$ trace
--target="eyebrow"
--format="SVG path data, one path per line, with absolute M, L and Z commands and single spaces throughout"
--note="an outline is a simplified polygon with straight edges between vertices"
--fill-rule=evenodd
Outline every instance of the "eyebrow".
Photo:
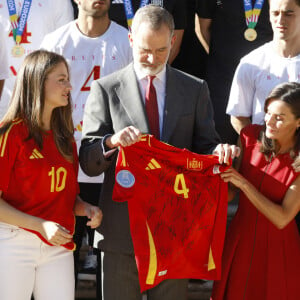
M 62 73 L 57 75 L 60 76 L 67 77 L 69 76 Z
M 286 116 L 286 114 L 282 113 L 278 114 L 274 113 L 274 115 L 279 116 Z
M 284 13 L 294 13 L 294 10 L 290 9 L 282 11 Z M 271 10 L 272 14 L 274 12 L 278 12 L 281 10 L 279 9 L 273 9 Z

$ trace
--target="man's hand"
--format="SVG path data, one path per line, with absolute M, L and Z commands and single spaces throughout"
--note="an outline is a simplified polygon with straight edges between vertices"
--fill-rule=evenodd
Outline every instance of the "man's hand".
M 226 163 L 224 164 L 229 164 L 230 160 L 230 158 L 233 159 L 236 157 L 238 157 L 240 154 L 241 150 L 238 146 L 234 145 L 224 144 L 218 144 L 213 153 L 214 154 L 219 156 L 219 163 L 221 164 Z
M 86 217 L 87 216 L 89 220 L 86 225 L 89 226 L 94 229 L 95 228 L 97 228 L 101 224 L 103 216 L 102 212 L 99 207 L 88 204 L 87 204 L 85 209 L 86 213 Z
M 142 134 L 139 129 L 138 129 L 133 126 L 129 126 L 109 137 L 105 140 L 106 146 L 110 148 L 110 149 L 115 148 L 119 146 L 126 147 L 131 145 L 137 142 L 141 139 Z

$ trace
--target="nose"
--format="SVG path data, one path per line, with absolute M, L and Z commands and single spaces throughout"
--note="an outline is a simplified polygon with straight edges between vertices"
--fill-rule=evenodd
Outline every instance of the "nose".
M 66 81 L 65 86 L 68 90 L 72 90 L 72 86 L 70 82 L 71 81 Z
M 155 62 L 155 58 L 154 54 L 150 53 L 149 53 L 147 57 L 147 60 L 150 64 L 154 64 Z
M 266 125 L 271 126 L 273 126 L 271 125 L 275 123 L 274 122 L 275 118 L 273 117 L 271 116 L 273 115 L 266 114 L 265 117 L 265 121 Z
M 277 21 L 279 25 L 284 25 L 284 14 L 281 12 L 280 12 L 277 17 Z

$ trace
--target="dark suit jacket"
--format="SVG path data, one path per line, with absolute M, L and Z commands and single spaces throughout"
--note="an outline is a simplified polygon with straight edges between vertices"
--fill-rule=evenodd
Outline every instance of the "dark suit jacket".
M 125 68 L 101 79 L 94 81 L 91 87 L 91 91 L 86 104 L 83 122 L 83 138 L 80 150 L 80 163 L 83 171 L 92 177 L 105 171 L 105 176 L 99 203 L 104 215 L 99 231 L 106 237 L 99 245 L 101 249 L 106 250 L 132 254 L 133 249 L 129 226 L 127 203 L 117 203 L 112 201 L 112 193 L 114 182 L 115 163 L 117 152 L 108 159 L 104 158 L 101 145 L 104 135 L 115 133 L 130 125 L 134 126 L 144 133 L 149 133 L 149 127 L 144 105 L 144 101 L 141 96 L 136 76 L 132 64 Z M 219 137 L 214 128 L 213 111 L 207 86 L 204 81 L 167 66 L 166 75 L 166 93 L 161 140 L 179 148 L 186 148 L 196 153 L 209 154 L 219 142 Z

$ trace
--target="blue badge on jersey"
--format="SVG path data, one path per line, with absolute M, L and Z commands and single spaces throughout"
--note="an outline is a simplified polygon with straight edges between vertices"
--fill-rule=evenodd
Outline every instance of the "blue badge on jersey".
M 129 188 L 133 186 L 135 182 L 135 178 L 133 174 L 127 170 L 121 170 L 121 171 L 117 173 L 116 180 L 118 183 L 120 185 L 125 188 Z

